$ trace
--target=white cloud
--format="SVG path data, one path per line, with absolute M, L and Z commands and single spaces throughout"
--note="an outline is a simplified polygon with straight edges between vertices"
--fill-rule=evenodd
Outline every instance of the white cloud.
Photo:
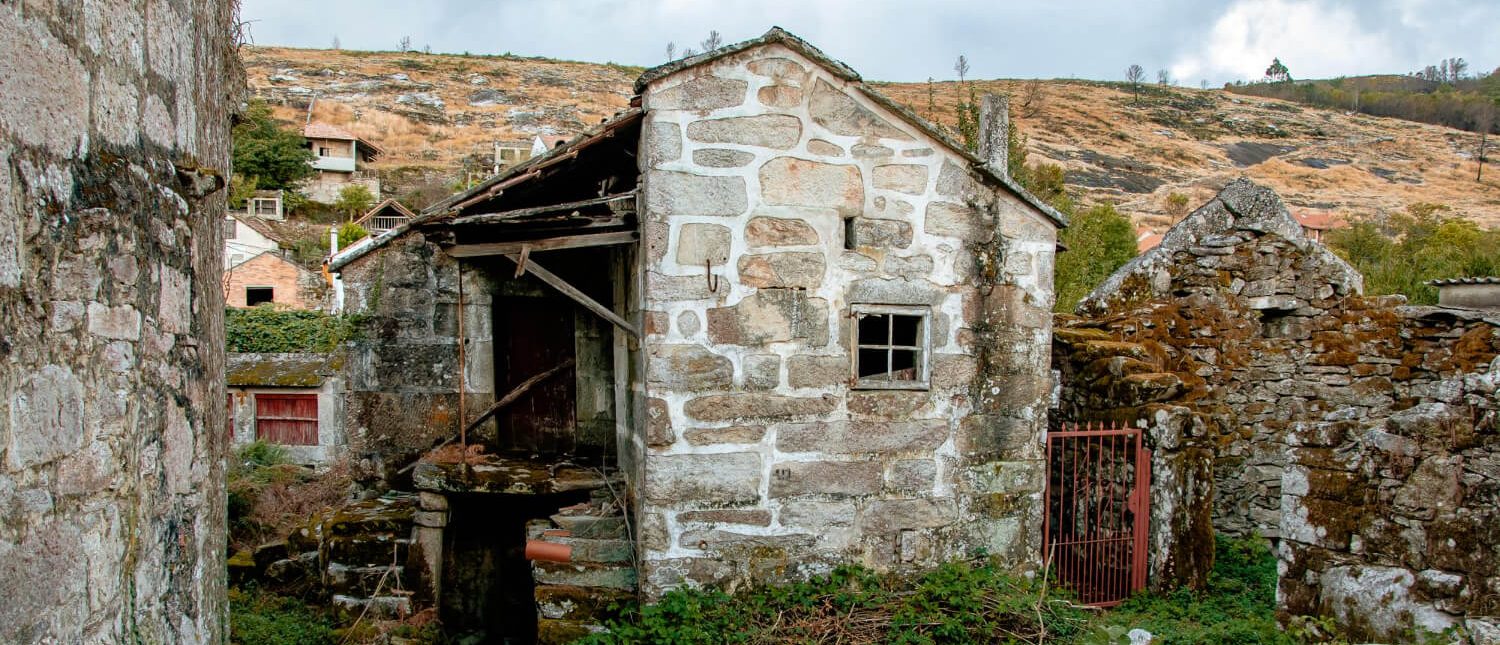
M 1178 58 L 1170 68 L 1174 77 L 1187 81 L 1203 78 L 1215 81 L 1260 79 L 1273 58 L 1279 58 L 1291 71 L 1294 77 L 1314 78 L 1363 73 L 1405 72 L 1403 62 L 1393 57 L 1385 34 L 1364 30 L 1358 16 L 1350 9 L 1317 0 L 1237 0 L 1216 21 L 1207 35 L 1192 51 Z

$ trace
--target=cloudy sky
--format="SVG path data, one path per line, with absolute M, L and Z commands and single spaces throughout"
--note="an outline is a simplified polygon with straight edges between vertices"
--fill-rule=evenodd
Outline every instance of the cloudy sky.
M 1156 70 L 1167 69 L 1182 85 L 1259 78 L 1273 57 L 1279 57 L 1298 78 L 1412 71 L 1454 55 L 1468 59 L 1474 72 L 1500 66 L 1500 2 L 1488 0 L 1060 0 L 243 0 L 242 15 L 256 44 L 327 48 L 336 37 L 344 49 L 394 50 L 403 36 L 409 36 L 414 48 L 430 47 L 435 52 L 509 53 L 650 66 L 665 61 L 667 43 L 696 48 L 710 30 L 719 30 L 727 43 L 757 36 L 773 25 L 783 26 L 852 66 L 868 79 L 902 81 L 954 78 L 953 62 L 960 53 L 969 58 L 972 78 L 1120 78 L 1128 64 L 1140 63 L 1154 80 Z

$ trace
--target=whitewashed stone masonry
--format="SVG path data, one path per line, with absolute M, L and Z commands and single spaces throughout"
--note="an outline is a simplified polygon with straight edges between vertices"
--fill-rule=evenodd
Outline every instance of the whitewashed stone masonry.
M 807 576 L 847 561 L 885 569 L 928 566 L 983 549 L 1022 569 L 1036 566 L 1039 555 L 1041 467 L 1040 444 L 1051 383 L 1049 364 L 1055 225 L 1013 194 L 980 180 L 963 157 L 793 47 L 773 41 L 656 79 L 642 92 L 647 124 L 642 134 L 644 316 L 658 320 L 646 338 L 644 475 L 637 491 L 643 587 L 649 596 L 683 584 L 725 585 Z M 850 387 L 850 310 L 853 303 L 930 307 L 930 389 L 916 391 L 864 391 Z

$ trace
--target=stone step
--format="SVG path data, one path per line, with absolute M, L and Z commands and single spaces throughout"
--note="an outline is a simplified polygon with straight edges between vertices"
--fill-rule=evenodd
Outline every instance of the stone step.
M 417 508 L 417 499 L 415 495 L 385 496 L 348 505 L 325 517 L 321 526 L 324 536 L 345 536 L 369 533 L 400 533 L 409 532 L 413 522 L 413 516 Z
M 409 589 L 408 581 L 404 578 L 405 570 L 403 566 L 363 566 L 351 567 L 336 563 L 330 563 L 325 572 L 325 585 L 335 593 L 360 597 L 367 597 L 375 593 L 378 585 L 383 593 L 395 589 Z M 380 585 L 383 577 L 384 583 Z
M 633 547 L 630 541 L 623 539 L 595 539 L 568 537 L 545 536 L 542 540 L 572 546 L 572 561 L 580 563 L 600 563 L 613 564 L 633 562 Z
M 352 621 L 363 614 L 365 620 L 377 619 L 386 620 L 403 618 L 412 614 L 411 599 L 409 595 L 385 595 L 369 598 L 335 594 L 332 598 L 332 604 L 343 620 Z
M 602 626 L 570 620 L 559 620 L 542 618 L 538 620 L 536 645 L 563 645 L 575 642 L 591 634 L 606 631 Z
M 400 564 L 405 562 L 410 541 L 408 531 L 398 535 L 390 533 L 377 533 L 346 536 L 334 536 L 327 539 L 325 555 L 327 562 L 340 564 L 351 567 L 364 566 L 386 566 L 393 562 Z
M 534 581 L 539 585 L 568 585 L 582 587 L 601 587 L 633 592 L 636 587 L 636 572 L 632 566 L 617 566 L 589 563 L 569 563 L 537 562 L 532 563 Z
M 592 622 L 602 622 L 620 615 L 619 609 L 635 598 L 634 592 L 602 587 L 582 587 L 570 585 L 538 585 L 534 591 L 539 616 L 544 619 L 553 619 Z
M 563 529 L 571 532 L 571 537 L 595 539 L 623 539 L 627 537 L 626 522 L 624 517 L 619 515 L 607 516 L 558 514 L 551 516 L 551 520 Z

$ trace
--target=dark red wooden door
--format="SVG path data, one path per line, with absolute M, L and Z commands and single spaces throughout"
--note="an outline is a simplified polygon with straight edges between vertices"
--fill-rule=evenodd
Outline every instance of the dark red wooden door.
M 495 332 L 497 397 L 531 377 L 551 369 L 574 356 L 575 346 L 572 302 L 552 297 L 502 297 L 495 300 Z M 538 384 L 497 416 L 500 448 L 544 454 L 570 453 L 575 449 L 575 370 L 570 367 Z
M 1150 451 L 1144 447 L 1141 429 L 1115 426 L 1065 424 L 1064 430 L 1047 434 L 1047 476 L 1045 497 L 1044 558 L 1059 582 L 1076 592 L 1084 604 L 1112 607 L 1146 585 L 1147 561 L 1146 545 L 1149 515 Z
M 288 445 L 318 445 L 318 402 L 316 394 L 276 394 L 256 393 L 255 398 L 257 439 L 267 442 Z

